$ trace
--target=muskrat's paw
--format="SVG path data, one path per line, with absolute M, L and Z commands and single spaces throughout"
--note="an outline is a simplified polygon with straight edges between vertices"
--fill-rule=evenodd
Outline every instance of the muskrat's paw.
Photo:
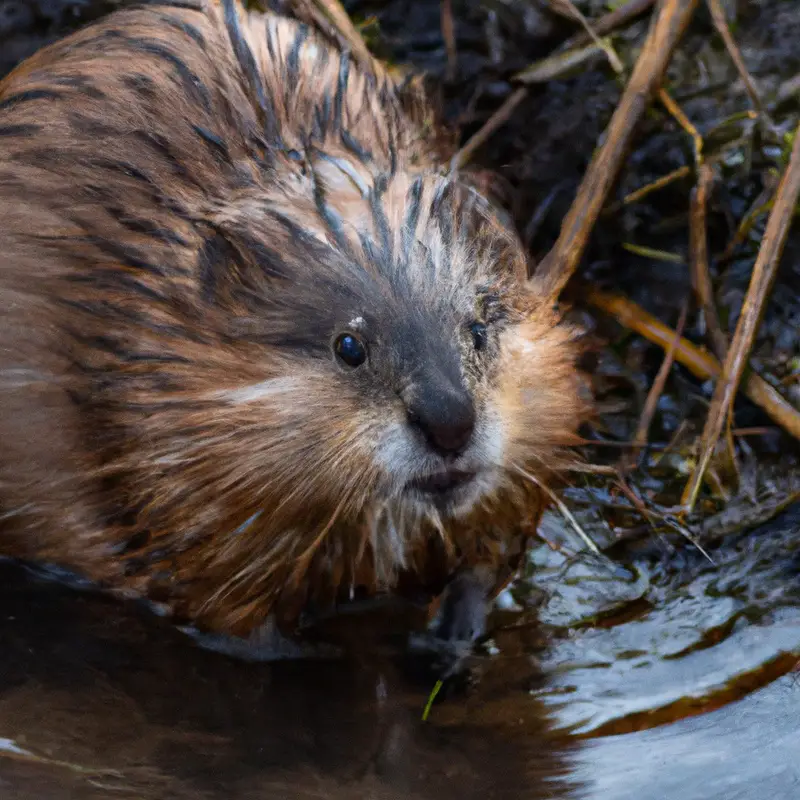
M 330 645 L 306 642 L 285 637 L 278 629 L 272 616 L 254 630 L 248 638 L 225 634 L 204 632 L 190 626 L 182 627 L 182 632 L 192 637 L 199 646 L 205 649 L 221 653 L 247 662 L 271 662 L 283 660 L 330 658 L 337 658 L 341 656 L 340 649 Z
M 488 593 L 493 582 L 487 571 L 481 568 L 464 569 L 453 578 L 444 591 L 438 610 L 427 631 L 413 634 L 409 641 L 409 654 L 437 678 L 443 680 L 461 675 L 468 670 L 475 654 L 475 646 L 485 634 L 489 607 Z

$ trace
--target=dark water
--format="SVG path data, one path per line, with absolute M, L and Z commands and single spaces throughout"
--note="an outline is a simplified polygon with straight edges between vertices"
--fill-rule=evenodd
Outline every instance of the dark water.
M 653 549 L 632 555 L 622 569 L 607 562 L 567 557 L 544 548 L 534 551 L 535 579 L 521 580 L 512 593 L 518 598 L 539 596 L 539 622 L 505 596 L 497 616 L 491 656 L 480 661 L 471 686 L 434 705 L 427 723 L 420 719 L 431 685 L 415 680 L 377 634 L 381 620 L 354 617 L 341 624 L 350 653 L 343 659 L 266 665 L 246 663 L 198 648 L 190 639 L 148 613 L 39 580 L 12 564 L 0 564 L 0 792 L 3 800 L 238 798 L 579 798 L 587 800 L 733 800 L 800 797 L 800 677 L 791 672 L 800 655 L 799 509 L 794 508 L 766 527 L 724 542 L 711 553 L 716 565 L 687 552 L 678 566 Z
M 489 693 L 476 716 L 468 711 L 481 692 L 460 708 L 459 719 L 423 724 L 420 718 L 426 698 L 425 689 L 402 680 L 392 660 L 373 651 L 341 661 L 264 665 L 242 663 L 198 648 L 186 637 L 146 615 L 123 610 L 99 599 L 33 581 L 7 564 L 0 574 L 2 588 L 0 640 L 0 798 L 46 798 L 318 798 L 464 798 L 549 796 L 545 784 L 565 771 L 564 756 L 571 746 L 553 736 L 542 703 L 516 691 L 485 684 Z M 512 720 L 507 715 L 508 697 L 514 695 L 515 712 Z

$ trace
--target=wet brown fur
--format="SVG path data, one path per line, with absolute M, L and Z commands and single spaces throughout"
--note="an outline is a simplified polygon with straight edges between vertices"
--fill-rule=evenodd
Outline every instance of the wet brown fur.
M 376 592 L 414 579 L 433 588 L 458 565 L 489 561 L 503 578 L 546 505 L 543 494 L 517 467 L 546 480 L 583 414 L 574 371 L 574 335 L 525 287 L 526 259 L 517 239 L 467 182 L 445 177 L 450 141 L 438 126 L 417 84 L 382 73 L 370 76 L 295 22 L 237 10 L 235 20 L 220 2 L 198 10 L 165 5 L 122 11 L 34 55 L 0 85 L 0 553 L 69 566 L 113 588 L 146 595 L 205 628 L 245 634 L 272 612 L 289 626 L 302 610 L 346 597 L 354 587 Z M 317 344 L 336 332 L 336 306 L 362 291 L 401 321 L 421 303 L 430 303 L 431 320 L 445 316 L 470 280 L 486 285 L 482 295 L 502 298 L 503 314 L 489 367 L 465 353 L 464 370 L 475 396 L 495 405 L 507 432 L 503 485 L 465 516 L 448 520 L 424 515 L 401 538 L 402 554 L 386 555 L 371 492 L 387 480 L 370 456 L 374 432 L 385 417 L 403 413 L 388 399 L 369 405 Z M 322 307 L 333 321 L 317 319 Z

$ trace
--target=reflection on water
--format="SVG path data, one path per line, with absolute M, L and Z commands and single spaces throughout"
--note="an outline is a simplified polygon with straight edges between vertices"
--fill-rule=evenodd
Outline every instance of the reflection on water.
M 593 742 L 577 756 L 575 776 L 585 778 L 592 788 L 576 795 L 584 800 L 772 800 L 796 800 L 800 795 L 800 743 L 798 717 L 800 686 L 797 676 L 788 675 L 742 699 L 712 713 L 684 719 L 669 725 L 628 735 L 604 737 Z
M 595 602 L 607 614 L 612 588 L 599 592 L 596 580 L 570 580 L 569 565 L 539 570 L 534 581 L 549 595 L 540 616 L 558 625 L 558 633 L 541 664 L 550 679 L 539 695 L 557 710 L 560 721 L 585 734 L 620 733 L 652 726 L 721 706 L 787 673 L 800 657 L 800 504 L 755 531 L 729 537 L 711 552 L 713 564 L 691 546 L 666 561 L 656 541 L 634 555 L 629 564 L 636 577 L 616 589 L 617 613 L 594 625 L 579 624 Z M 573 614 L 572 628 L 566 608 Z M 601 565 L 596 571 L 605 577 Z
M 399 623 L 384 609 L 370 615 L 349 615 L 328 627 L 349 654 L 338 660 L 253 665 L 205 650 L 152 614 L 35 579 L 12 564 L 0 564 L 0 794 L 1 800 L 121 800 L 367 798 L 373 800 L 474 798 L 616 800 L 779 800 L 800 797 L 800 681 L 789 672 L 800 655 L 800 506 L 759 530 L 727 540 L 712 552 L 715 566 L 688 550 L 667 560 L 652 547 L 620 556 L 623 566 L 541 550 L 532 554 L 538 568 L 514 589 L 517 601 L 539 597 L 541 625 L 507 601 L 495 618 L 494 656 L 479 660 L 471 686 L 436 703 L 427 724 L 420 719 L 431 684 L 406 670 L 392 635 Z
M 150 616 L 121 609 L 101 599 L 34 582 L 11 565 L 0 565 L 0 795 L 4 800 L 132 798 L 288 798 L 513 798 L 566 797 L 566 753 L 575 746 L 552 732 L 541 704 L 519 688 L 498 693 L 491 677 L 477 686 L 470 700 L 485 710 L 481 717 L 439 721 L 438 705 L 427 724 L 420 720 L 427 689 L 404 679 L 394 662 L 373 652 L 341 661 L 251 665 L 198 649 L 190 640 Z M 513 718 L 502 712 L 513 694 Z M 526 659 L 519 678 L 532 672 Z

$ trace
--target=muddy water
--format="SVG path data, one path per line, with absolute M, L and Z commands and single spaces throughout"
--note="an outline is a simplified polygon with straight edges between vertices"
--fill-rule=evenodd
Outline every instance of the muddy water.
M 405 669 L 387 632 L 394 621 L 353 617 L 344 624 L 343 642 L 360 642 L 342 659 L 266 665 L 246 663 L 204 650 L 151 614 L 39 580 L 15 565 L 0 564 L 0 795 L 5 800 L 215 798 L 579 798 L 587 800 L 725 800 L 800 797 L 800 680 L 791 671 L 800 656 L 800 508 L 794 508 L 766 527 L 726 540 L 709 553 L 715 564 L 688 548 L 677 558 L 654 545 L 611 561 L 569 556 L 570 534 L 563 528 L 560 552 L 543 547 L 532 552 L 530 572 L 502 599 L 489 652 L 477 661 L 471 685 L 436 702 L 426 723 L 420 719 L 430 685 Z M 561 523 L 551 517 L 548 533 Z

